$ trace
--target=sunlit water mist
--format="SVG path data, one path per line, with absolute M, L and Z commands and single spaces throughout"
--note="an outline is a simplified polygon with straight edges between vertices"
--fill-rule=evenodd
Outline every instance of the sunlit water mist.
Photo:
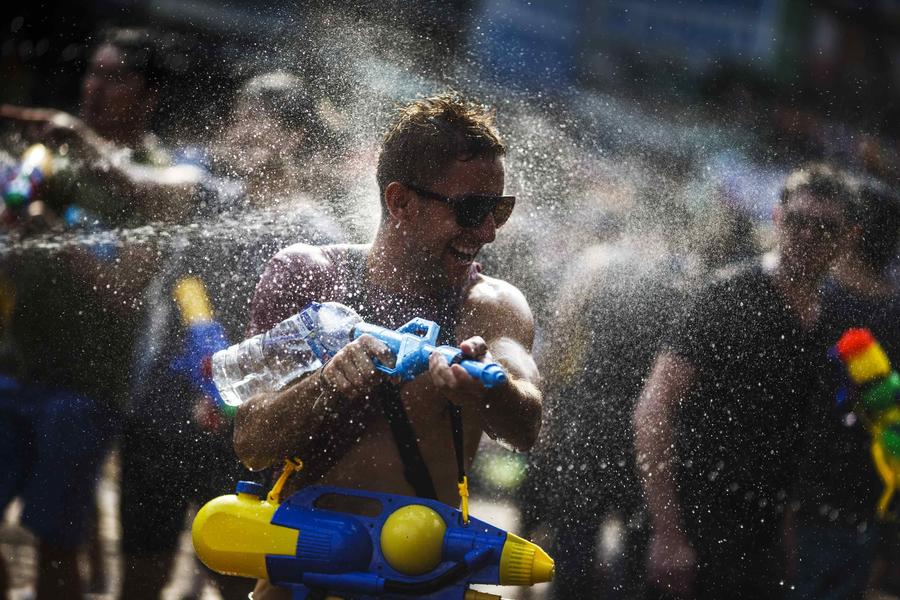
M 206 247 L 218 246 L 226 252 L 231 246 L 248 245 L 263 239 L 276 241 L 285 245 L 301 241 L 315 241 L 317 231 L 322 238 L 339 239 L 348 237 L 347 231 L 352 231 L 351 237 L 365 237 L 375 226 L 374 215 L 363 212 L 331 216 L 307 203 L 303 202 L 262 209 L 249 209 L 227 213 L 196 222 L 181 224 L 155 222 L 132 228 L 119 228 L 97 231 L 73 231 L 51 232 L 23 237 L 13 236 L 0 240 L 0 255 L 44 254 L 59 252 L 77 248 L 87 249 L 108 247 L 121 248 L 140 246 L 152 247 L 162 253 L 183 249 L 199 243 Z M 227 260 L 227 254 L 209 258 L 219 261 Z
M 677 109 L 646 99 L 639 105 L 625 99 L 573 89 L 560 89 L 549 93 L 510 86 L 485 73 L 474 52 L 459 49 L 450 63 L 443 48 L 393 22 L 388 26 L 360 21 L 353 16 L 329 14 L 305 26 L 314 41 L 325 75 L 336 74 L 346 143 L 368 150 L 374 168 L 373 149 L 388 120 L 390 107 L 414 97 L 454 88 L 497 108 L 497 124 L 510 149 L 507 159 L 507 191 L 518 196 L 516 212 L 494 242 L 481 255 L 488 273 L 508 279 L 522 288 L 531 301 L 541 323 L 552 309 L 545 304 L 554 295 L 561 275 L 581 250 L 596 244 L 613 242 L 627 232 L 630 247 L 646 233 L 649 238 L 662 229 L 669 251 L 689 261 L 690 254 L 719 253 L 713 263 L 721 262 L 728 249 L 712 248 L 710 242 L 727 236 L 730 219 L 725 213 L 744 210 L 745 198 L 722 198 L 721 183 L 730 173 L 708 168 L 725 148 L 739 155 L 752 147 L 753 135 L 715 128 L 697 110 Z M 741 194 L 771 198 L 773 189 L 763 186 L 742 190 Z
M 249 51 L 258 63 L 301 71 L 343 151 L 335 166 L 342 189 L 324 199 L 316 188 L 308 190 L 312 204 L 338 227 L 342 239 L 359 242 L 369 240 L 377 225 L 378 201 L 374 177 L 378 140 L 389 120 L 392 107 L 417 96 L 455 89 L 496 107 L 498 126 L 510 149 L 507 159 L 507 190 L 519 197 L 513 217 L 481 257 L 488 273 L 517 283 L 532 301 L 540 326 L 555 309 L 547 304 L 555 295 L 562 275 L 585 247 L 614 243 L 628 233 L 628 246 L 663 229 L 668 252 L 685 255 L 702 251 L 704 241 L 715 237 L 720 203 L 713 180 L 720 175 L 704 169 L 710 158 L 725 147 L 740 147 L 733 138 L 693 117 L 677 119 L 607 96 L 566 89 L 550 94 L 513 88 L 486 76 L 473 55 L 459 49 L 454 56 L 394 22 L 387 25 L 361 19 L 358 14 L 323 12 L 283 29 L 284 36 L 273 36 L 272 44 Z M 198 242 L 220 241 L 224 260 L 231 242 L 265 237 L 289 244 L 296 240 L 296 225 L 315 228 L 311 214 L 283 205 L 262 210 L 241 211 L 188 224 L 155 223 L 139 227 L 89 233 L 46 234 L 22 239 L 0 239 L 0 253 L 54 252 L 76 246 L 117 245 L 151 245 L 164 251 Z

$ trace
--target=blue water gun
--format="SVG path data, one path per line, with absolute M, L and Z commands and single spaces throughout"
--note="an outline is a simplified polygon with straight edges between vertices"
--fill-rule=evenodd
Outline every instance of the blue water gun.
M 460 348 L 447 345 L 436 345 L 441 328 L 437 323 L 421 318 L 414 318 L 396 330 L 360 321 L 355 324 L 350 337 L 355 340 L 366 333 L 383 342 L 396 358 L 394 368 L 376 361 L 375 365 L 377 369 L 391 376 L 398 376 L 404 381 L 408 381 L 427 371 L 431 354 L 435 352 L 442 354 L 449 364 L 458 364 L 464 368 L 468 374 L 477 379 L 488 389 L 504 383 L 509 379 L 502 366 L 496 363 L 487 363 L 464 358 L 464 354 Z M 314 302 L 306 306 L 301 313 L 301 319 L 311 325 L 312 334 L 306 339 L 315 355 L 325 363 L 338 348 L 334 348 L 332 343 L 326 342 L 323 337 L 317 334 L 318 313 L 327 305 Z
M 471 584 L 531 585 L 552 580 L 555 571 L 554 562 L 539 546 L 473 517 L 465 523 L 460 511 L 437 501 L 399 495 L 324 486 L 306 487 L 280 503 L 280 487 L 290 472 L 288 468 L 264 500 L 262 486 L 252 482 L 238 482 L 237 493 L 213 499 L 198 512 L 192 527 L 193 546 L 202 562 L 218 573 L 263 579 L 292 591 L 292 600 L 304 600 L 335 596 L 360 600 L 375 598 L 399 599 L 412 597 L 433 600 L 497 600 L 501 597 L 468 589 Z
M 171 369 L 189 379 L 193 385 L 205 395 L 213 400 L 218 408 L 227 416 L 232 416 L 236 409 L 224 403 L 212 379 L 210 361 L 212 354 L 229 346 L 224 330 L 218 322 L 214 320 L 211 304 L 202 281 L 195 277 L 183 277 L 174 287 L 174 296 L 180 311 L 187 335 L 183 353 L 171 362 Z

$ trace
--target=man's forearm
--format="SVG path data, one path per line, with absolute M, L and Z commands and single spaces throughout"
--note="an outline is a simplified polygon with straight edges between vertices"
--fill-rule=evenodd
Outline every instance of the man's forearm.
M 675 483 L 674 462 L 675 458 L 674 443 L 674 432 L 671 425 L 671 415 L 665 410 L 657 410 L 650 399 L 642 398 L 637 407 L 635 414 L 635 444 L 638 468 L 651 518 L 651 524 L 654 530 L 663 533 L 683 529 Z
M 487 430 L 491 435 L 512 445 L 518 451 L 528 451 L 537 439 L 541 424 L 541 407 L 542 395 L 537 386 L 527 380 L 510 377 L 508 383 L 499 387 L 487 394 L 485 404 L 480 408 Z
M 235 416 L 234 447 L 238 457 L 250 470 L 261 470 L 296 454 L 302 454 L 305 445 L 322 427 L 329 413 L 334 410 L 339 398 L 322 380 L 321 372 L 317 371 L 286 389 L 275 393 L 261 394 L 250 399 L 239 407 Z
M 657 358 L 634 412 L 635 446 L 639 473 L 642 481 L 654 531 L 663 535 L 683 532 L 683 522 L 676 488 L 674 467 L 676 458 L 674 421 L 676 406 L 690 388 L 694 380 L 695 370 L 690 362 L 673 353 L 663 352 Z
M 184 220 L 194 208 L 195 200 L 200 180 L 200 173 L 196 168 L 185 165 L 165 167 L 152 167 L 131 163 L 129 158 L 101 155 L 96 160 L 89 163 L 89 170 L 106 184 L 115 196 L 134 202 L 138 211 L 144 218 L 153 220 L 180 221 Z

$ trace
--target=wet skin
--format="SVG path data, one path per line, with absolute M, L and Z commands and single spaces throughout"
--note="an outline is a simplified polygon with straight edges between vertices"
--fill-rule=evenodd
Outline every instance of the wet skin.
M 369 301 L 377 302 L 378 289 L 395 296 L 399 290 L 416 302 L 454 292 L 462 296 L 455 341 L 474 358 L 487 358 L 505 365 L 511 382 L 487 391 L 460 367 L 435 359 L 426 374 L 401 387 L 402 398 L 441 501 L 457 504 L 455 459 L 450 433 L 447 400 L 463 406 L 466 462 L 470 464 L 484 430 L 520 449 L 531 447 L 540 425 L 540 393 L 537 387 L 539 375 L 530 353 L 533 336 L 533 319 L 525 297 L 511 284 L 473 272 L 472 263 L 481 247 L 494 239 L 496 231 L 490 215 L 478 228 L 459 228 L 451 209 L 443 203 L 422 199 L 396 181 L 386 191 L 390 213 L 369 249 L 368 280 L 375 283 Z M 368 425 L 354 445 L 324 474 L 323 483 L 412 495 L 387 421 L 373 408 L 372 388 L 385 377 L 372 367 L 372 358 L 384 357 L 382 344 L 366 336 L 346 346 L 320 371 L 281 393 L 256 396 L 240 408 L 236 417 L 235 446 L 239 457 L 251 468 L 265 468 L 298 451 L 307 463 L 317 461 L 310 438 L 325 434 L 320 418 L 322 410 L 339 411 L 343 419 L 369 419 Z M 431 188 L 450 197 L 465 194 L 501 194 L 504 186 L 501 161 L 457 161 Z M 302 266 L 291 270 L 291 278 L 308 282 L 301 302 L 321 299 L 322 293 L 351 276 L 342 270 L 334 252 L 300 245 L 293 250 Z

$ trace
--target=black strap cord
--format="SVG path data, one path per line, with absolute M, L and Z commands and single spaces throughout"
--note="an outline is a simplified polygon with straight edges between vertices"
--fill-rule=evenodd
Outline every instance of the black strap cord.
M 437 500 L 437 494 L 430 473 L 419 448 L 416 436 L 402 402 L 399 386 L 386 382 L 379 384 L 377 394 L 381 401 L 383 413 L 389 424 L 404 467 L 404 475 L 407 481 L 413 488 L 417 497 Z
M 464 458 L 464 443 L 462 413 L 462 408 L 452 402 L 448 402 L 448 408 L 450 415 L 453 442 L 455 451 L 458 471 L 458 483 L 462 484 L 466 479 L 466 474 Z

